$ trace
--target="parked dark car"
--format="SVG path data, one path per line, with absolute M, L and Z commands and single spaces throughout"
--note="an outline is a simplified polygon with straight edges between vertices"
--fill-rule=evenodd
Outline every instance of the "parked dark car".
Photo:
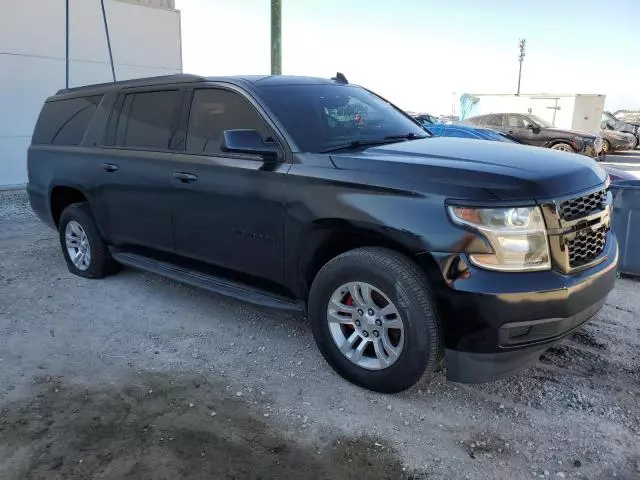
M 602 154 L 605 155 L 613 153 L 619 150 L 625 150 L 634 149 L 637 143 L 636 137 L 632 134 L 619 131 L 607 130 L 601 130 L 600 134 L 602 138 Z
M 498 131 L 467 125 L 456 124 L 451 125 L 440 124 L 428 127 L 429 132 L 436 136 L 465 138 L 512 143 L 521 143 L 518 140 Z M 623 180 L 637 180 L 640 175 L 635 175 L 627 170 L 620 169 L 609 164 L 603 164 L 602 166 L 606 171 L 611 182 Z
M 506 113 L 496 113 L 473 117 L 463 121 L 462 124 L 469 124 L 501 131 L 517 139 L 524 144 L 545 147 L 556 150 L 583 154 L 592 157 L 596 157 L 601 153 L 602 141 L 600 137 L 585 132 L 555 128 L 548 122 L 532 114 Z
M 614 115 L 608 112 L 603 112 L 601 119 L 601 129 L 603 130 L 623 132 L 633 135 L 635 139 L 634 144 L 629 148 L 635 149 L 640 142 L 640 113 L 636 113 L 625 111 L 619 111 Z
M 544 350 L 585 323 L 599 311 L 614 283 L 618 248 L 614 234 L 609 229 L 611 200 L 606 172 L 588 158 L 513 144 L 431 136 L 411 118 L 382 98 L 337 76 L 337 80 L 282 76 L 208 78 L 178 75 L 62 90 L 44 103 L 28 154 L 30 204 L 42 220 L 58 230 L 62 251 L 69 271 L 84 278 L 101 278 L 115 272 L 118 264 L 148 271 L 259 305 L 308 314 L 316 344 L 331 366 L 349 381 L 377 391 L 396 392 L 410 387 L 424 374 L 431 375 L 444 353 L 448 379 L 476 383 L 503 377 L 536 360 Z

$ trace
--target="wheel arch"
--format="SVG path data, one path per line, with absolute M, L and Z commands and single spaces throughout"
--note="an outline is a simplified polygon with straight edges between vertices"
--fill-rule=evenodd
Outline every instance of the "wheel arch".
M 51 216 L 55 226 L 58 227 L 61 214 L 63 210 L 71 204 L 83 202 L 90 202 L 87 192 L 80 186 L 60 184 L 51 187 L 49 194 L 49 208 Z
M 570 139 L 553 139 L 548 141 L 546 147 L 549 148 L 562 143 L 570 145 L 574 150 L 574 152 L 579 152 L 579 150 L 578 145 L 577 145 Z
M 337 219 L 326 219 L 315 223 L 313 229 L 306 237 L 297 262 L 297 277 L 301 283 L 300 288 L 302 296 L 307 297 L 314 279 L 321 268 L 329 261 L 339 255 L 348 251 L 363 247 L 380 247 L 395 251 L 404 255 L 415 261 L 415 255 L 423 252 L 422 258 L 427 258 L 425 262 L 416 263 L 425 273 L 432 283 L 438 283 L 442 281 L 442 276 L 435 260 L 430 254 L 419 247 L 415 235 L 408 232 L 373 224 L 355 223 Z

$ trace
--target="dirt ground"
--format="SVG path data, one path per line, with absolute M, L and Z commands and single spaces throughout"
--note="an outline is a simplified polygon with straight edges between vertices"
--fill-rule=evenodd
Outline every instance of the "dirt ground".
M 589 325 L 544 354 L 536 365 L 509 379 L 480 386 L 445 382 L 443 371 L 409 391 L 393 396 L 372 393 L 349 384 L 333 373 L 316 351 L 307 321 L 222 298 L 157 277 L 128 270 L 98 282 L 71 276 L 64 264 L 55 233 L 43 225 L 30 213 L 23 193 L 0 193 L 0 479 L 38 479 L 361 478 L 374 479 L 423 478 L 516 479 L 523 478 L 640 479 L 640 281 L 619 279 L 602 312 Z

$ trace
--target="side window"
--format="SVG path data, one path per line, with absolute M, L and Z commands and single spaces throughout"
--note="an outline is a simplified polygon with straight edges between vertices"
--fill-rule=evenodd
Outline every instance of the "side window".
M 125 96 L 122 112 L 115 133 L 115 144 L 127 147 L 158 149 L 168 149 L 174 131 L 177 125 L 177 116 L 180 96 L 180 92 L 176 90 L 169 91 L 147 92 L 129 94 Z
M 246 100 L 236 93 L 220 89 L 197 89 L 194 93 L 188 124 L 186 148 L 188 153 L 211 154 L 217 154 L 222 153 L 220 149 L 220 138 L 223 131 L 235 129 L 251 129 L 258 130 L 265 141 L 271 135 L 267 126 L 256 110 Z
M 507 126 L 510 128 L 525 128 L 525 123 L 523 119 L 523 117 L 516 115 L 508 115 L 507 118 Z
M 503 126 L 503 120 L 502 115 L 487 115 L 484 118 L 483 126 L 484 125 L 488 127 L 498 128 L 502 128 Z
M 90 122 L 102 98 L 101 94 L 94 96 L 54 101 L 45 103 L 36 126 L 33 137 L 33 144 L 76 145 L 81 143 Z

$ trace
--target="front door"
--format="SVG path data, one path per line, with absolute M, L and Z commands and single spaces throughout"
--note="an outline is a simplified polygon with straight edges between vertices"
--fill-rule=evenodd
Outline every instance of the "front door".
M 516 114 L 509 114 L 504 116 L 505 125 L 504 129 L 507 134 L 513 136 L 523 143 L 530 145 L 540 145 L 544 142 L 536 125 L 531 122 L 525 116 Z
M 176 254 L 277 282 L 282 282 L 283 238 L 285 177 L 290 165 L 279 160 L 264 161 L 260 156 L 224 153 L 220 149 L 220 137 L 223 130 L 240 129 L 254 129 L 259 131 L 265 139 L 274 137 L 272 131 L 256 108 L 241 93 L 220 88 L 203 88 L 194 90 L 187 126 L 185 151 L 174 155 L 174 178 L 172 182 L 174 199 L 171 212 Z

